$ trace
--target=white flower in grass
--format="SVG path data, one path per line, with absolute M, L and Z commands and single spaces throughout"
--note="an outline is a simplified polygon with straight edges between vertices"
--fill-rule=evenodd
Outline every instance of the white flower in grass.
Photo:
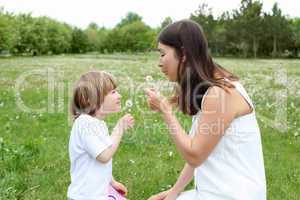
M 148 75 L 147 77 L 146 75 L 146 81 L 148 82 L 152 82 L 153 80 L 152 76 Z
M 291 108 L 293 108 L 294 110 L 295 106 L 293 102 L 291 104 Z
M 173 156 L 173 152 L 171 151 L 169 151 L 168 155 L 169 153 L 169 157 L 172 157 Z
M 132 164 L 136 163 L 135 162 L 135 161 L 131 159 L 128 161 Z
M 128 99 L 130 100 L 127 100 L 125 104 L 127 108 L 131 108 L 133 105 L 133 104 L 132 100 Z

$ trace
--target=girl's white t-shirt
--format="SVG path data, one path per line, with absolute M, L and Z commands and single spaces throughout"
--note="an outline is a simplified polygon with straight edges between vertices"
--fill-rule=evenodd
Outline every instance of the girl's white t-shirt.
M 74 122 L 71 132 L 69 143 L 69 155 L 71 163 L 71 167 L 70 171 L 71 177 L 71 183 L 68 188 L 68 198 L 78 200 L 107 200 L 108 187 L 112 178 L 112 159 L 107 163 L 102 163 L 96 160 L 96 157 L 113 144 L 110 137 L 106 123 L 103 121 L 86 114 L 81 114 Z

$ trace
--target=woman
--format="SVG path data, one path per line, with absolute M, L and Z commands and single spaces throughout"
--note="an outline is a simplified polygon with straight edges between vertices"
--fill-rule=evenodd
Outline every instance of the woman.
M 169 80 L 178 83 L 179 89 L 170 102 L 156 91 L 151 89 L 145 90 L 150 108 L 160 113 L 163 120 L 169 128 L 170 136 L 175 144 L 178 151 L 186 163 L 177 181 L 170 190 L 152 196 L 149 200 L 222 200 L 226 199 L 247 200 L 266 200 L 266 187 L 264 166 L 260 132 L 257 122 L 253 105 L 246 91 L 239 82 L 237 77 L 217 64 L 213 62 L 208 52 L 207 42 L 200 26 L 191 20 L 182 20 L 169 25 L 161 32 L 158 38 L 158 47 L 160 54 L 159 67 Z M 181 112 L 194 117 L 189 136 L 186 134 L 173 112 L 171 103 L 175 103 Z M 195 189 L 181 193 L 194 177 L 195 183 Z

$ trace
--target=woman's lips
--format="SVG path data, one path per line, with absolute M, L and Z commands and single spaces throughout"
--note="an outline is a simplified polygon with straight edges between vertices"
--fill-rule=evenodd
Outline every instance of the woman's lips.
M 163 70 L 161 70 L 162 73 L 167 74 L 167 72 Z

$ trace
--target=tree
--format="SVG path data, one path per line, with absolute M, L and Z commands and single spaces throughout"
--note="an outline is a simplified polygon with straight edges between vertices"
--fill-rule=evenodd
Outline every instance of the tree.
M 173 23 L 173 21 L 171 17 L 166 17 L 161 24 L 160 29 L 162 29 L 168 25 Z
M 98 30 L 98 25 L 95 23 L 90 23 L 88 27 L 85 31 L 86 35 L 87 35 L 88 43 L 88 50 L 91 51 L 96 51 L 98 47 L 99 43 Z
M 216 32 L 218 23 L 216 19 L 215 21 L 213 14 L 212 13 L 212 9 L 208 7 L 208 5 L 204 3 L 200 5 L 199 4 L 198 10 L 196 10 L 192 15 L 191 13 L 190 19 L 194 20 L 196 22 L 202 27 L 209 44 L 209 47 L 211 51 L 215 51 L 215 54 L 218 50 L 218 33 L 222 33 L 221 28 L 220 26 L 218 29 L 219 32 Z
M 87 36 L 84 31 L 83 31 L 80 29 L 75 27 L 72 32 L 72 38 L 71 47 L 72 53 L 83 53 L 87 52 L 88 48 L 88 40 Z
M 117 23 L 117 28 L 120 28 L 127 25 L 137 21 L 142 21 L 142 17 L 137 14 L 133 12 L 128 12 L 130 13 L 127 13 L 126 17 L 122 19 L 120 23 L 118 25 Z
M 280 8 L 279 8 L 277 3 L 276 2 L 273 6 L 272 10 L 272 14 L 265 14 L 265 26 L 263 26 L 268 28 L 268 32 L 271 36 L 273 42 L 272 43 L 272 57 L 277 57 L 278 55 L 278 44 L 280 40 L 284 40 L 285 38 L 289 38 L 289 34 L 290 36 L 291 34 L 289 27 L 288 20 L 283 16 Z
M 8 51 L 13 51 L 13 48 L 17 42 L 19 35 L 18 31 L 17 30 L 14 25 L 15 24 L 15 20 L 13 15 L 8 13 L 4 13 L 4 9 L 2 8 L 0 8 L 0 52 L 5 50 Z
M 292 46 L 294 47 L 292 47 L 294 54 L 294 56 L 298 57 L 299 56 L 298 52 L 299 54 L 300 46 L 300 18 L 294 18 L 296 19 L 292 19 L 290 24 L 291 24 L 292 31 L 293 37 L 292 35 L 293 41 L 294 41 Z
M 148 26 L 146 25 L 141 21 L 136 21 L 134 22 L 126 25 L 121 27 L 121 28 L 118 27 L 109 32 L 105 41 L 105 50 L 106 48 L 109 52 L 113 52 L 115 51 L 120 52 L 124 52 L 128 51 L 133 52 L 144 51 L 150 48 L 156 35 L 154 31 Z
M 249 0 L 242 0 L 241 3 L 239 10 L 235 10 L 234 15 L 234 28 L 240 29 L 240 34 L 235 36 L 240 37 L 241 37 L 242 41 L 241 45 L 243 49 L 247 48 L 247 43 L 252 45 L 252 49 L 254 57 L 256 58 L 260 40 L 263 33 L 263 29 L 262 24 L 263 26 L 262 9 L 262 3 L 258 1 L 254 0 L 255 1 Z
M 71 48 L 72 34 L 72 29 L 69 25 L 61 23 L 51 19 L 47 19 L 48 22 L 47 27 L 48 52 L 50 52 L 54 54 L 66 53 L 70 52 Z

